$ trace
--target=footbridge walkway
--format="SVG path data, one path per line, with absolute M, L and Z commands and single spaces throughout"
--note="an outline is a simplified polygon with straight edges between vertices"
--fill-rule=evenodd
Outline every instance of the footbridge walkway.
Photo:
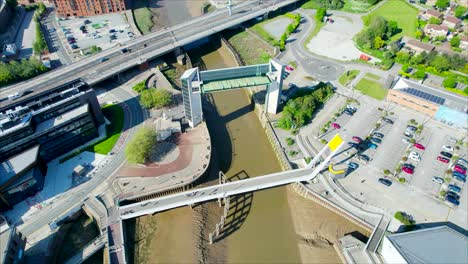
M 328 149 L 332 151 L 327 156 L 324 161 L 314 168 L 310 167 L 295 170 L 276 173 L 254 178 L 225 183 L 162 197 L 157 198 L 119 207 L 120 218 L 124 220 L 145 215 L 183 206 L 190 205 L 216 199 L 225 198 L 229 196 L 244 193 L 275 187 L 295 182 L 308 181 L 316 177 L 325 167 L 331 159 L 340 149 L 343 145 L 343 140 L 337 135 L 325 146 L 323 151 Z M 316 164 L 316 161 L 312 161 L 311 164 Z
M 82 263 L 88 258 L 106 245 L 107 241 L 107 233 L 103 233 L 97 237 L 80 250 L 79 252 L 65 262 L 65 264 L 78 264 Z

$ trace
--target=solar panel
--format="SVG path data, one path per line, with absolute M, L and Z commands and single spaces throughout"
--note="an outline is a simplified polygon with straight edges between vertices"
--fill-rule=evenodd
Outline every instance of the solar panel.
M 445 99 L 438 96 L 434 95 L 418 90 L 414 88 L 406 88 L 401 90 L 407 93 L 431 102 L 442 105 L 445 101 Z

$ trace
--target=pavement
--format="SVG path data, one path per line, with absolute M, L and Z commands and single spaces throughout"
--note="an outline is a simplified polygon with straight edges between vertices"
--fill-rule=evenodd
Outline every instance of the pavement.
M 61 41 L 59 38 L 58 33 L 56 29 L 55 12 L 52 8 L 49 7 L 41 21 L 42 30 L 51 54 L 51 62 L 52 68 L 56 68 L 64 65 L 68 65 L 72 63 L 72 61 Z
M 293 20 L 287 17 L 280 17 L 264 24 L 263 23 L 263 28 L 272 36 L 278 41 L 285 32 L 289 24 L 290 24 L 294 21 Z
M 34 20 L 33 22 L 34 11 L 26 12 L 17 33 L 15 41 L 16 46 L 19 50 L 19 59 L 28 58 L 33 55 L 33 51 L 32 47 L 35 40 L 36 34 L 36 28 Z

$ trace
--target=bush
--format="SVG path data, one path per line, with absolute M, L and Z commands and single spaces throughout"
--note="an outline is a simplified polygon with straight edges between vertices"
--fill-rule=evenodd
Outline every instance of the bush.
M 455 79 L 451 77 L 444 79 L 443 84 L 444 87 L 449 88 L 455 88 L 457 83 Z
M 35 57 L 31 57 L 28 59 L 24 59 L 19 62 L 14 60 L 7 63 L 0 62 L 0 87 L 19 81 L 23 81 L 38 75 L 48 70 L 48 68 L 43 65 L 41 61 L 40 61 Z
M 159 108 L 170 105 L 172 102 L 172 94 L 169 92 L 165 90 L 161 89 L 155 89 L 151 88 L 153 89 L 146 89 L 141 92 L 140 97 L 140 104 L 144 107 L 149 109 L 152 108 Z
M 418 69 L 413 75 L 413 77 L 417 79 L 421 79 L 425 78 L 426 74 L 426 72 L 422 69 Z
M 406 179 L 402 177 L 398 179 L 400 183 L 405 183 L 406 181 Z
M 288 146 L 293 146 L 291 145 L 295 144 L 295 140 L 291 138 L 287 137 L 289 138 L 286 138 L 286 141 Z
M 325 17 L 327 12 L 326 9 L 322 8 L 319 8 L 316 12 L 315 19 L 317 20 L 315 21 L 322 22 L 324 17 Z
M 439 192 L 439 194 L 441 197 L 445 197 L 446 193 L 446 191 L 443 191 L 443 190 Z
M 327 145 L 328 141 L 324 139 L 321 139 L 320 142 L 325 145 L 326 143 Z
M 402 157 L 402 161 L 405 162 L 409 159 L 405 156 L 406 157 Z
M 445 179 L 444 177 L 444 182 L 446 183 L 450 183 L 451 182 L 451 178 L 450 177 L 446 177 Z
M 312 158 L 311 157 L 308 157 L 304 158 L 304 159 L 307 165 L 308 164 L 312 161 Z
M 147 161 L 150 157 L 152 149 L 157 141 L 157 133 L 153 130 L 145 127 L 141 127 L 135 134 L 133 138 L 130 140 L 125 149 L 125 154 L 127 159 L 129 163 L 143 163 Z
M 136 84 L 131 88 L 138 93 L 140 93 L 147 88 L 145 82 L 146 81 L 141 81 L 143 82 L 140 82 Z
M 416 143 L 416 141 L 413 137 L 412 139 L 411 137 L 410 142 L 412 144 Z
M 298 154 L 298 152 L 293 150 L 292 150 L 288 152 L 289 156 L 293 157 L 294 156 Z
M 394 217 L 398 220 L 405 225 L 413 225 L 414 223 L 414 221 L 411 216 L 403 212 L 399 211 L 395 213 Z
M 385 170 L 384 168 L 383 173 L 386 175 L 390 174 L 390 170 L 386 169 Z

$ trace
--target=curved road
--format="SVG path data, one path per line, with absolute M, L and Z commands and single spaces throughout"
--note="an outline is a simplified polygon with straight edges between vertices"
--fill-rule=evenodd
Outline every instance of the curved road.
M 137 98 L 122 88 L 118 87 L 110 92 L 123 103 L 119 104 L 123 107 L 125 115 L 123 131 L 119 140 L 114 147 L 114 151 L 116 154 L 112 156 L 108 155 L 105 160 L 99 165 L 98 170 L 90 180 L 76 187 L 50 205 L 37 212 L 31 220 L 17 228 L 26 236 L 30 235 L 43 226 L 48 224 L 67 211 L 81 204 L 86 197 L 90 193 L 110 177 L 125 161 L 124 152 L 116 148 L 122 148 L 132 135 L 134 134 L 136 127 L 144 121 L 144 116 Z

